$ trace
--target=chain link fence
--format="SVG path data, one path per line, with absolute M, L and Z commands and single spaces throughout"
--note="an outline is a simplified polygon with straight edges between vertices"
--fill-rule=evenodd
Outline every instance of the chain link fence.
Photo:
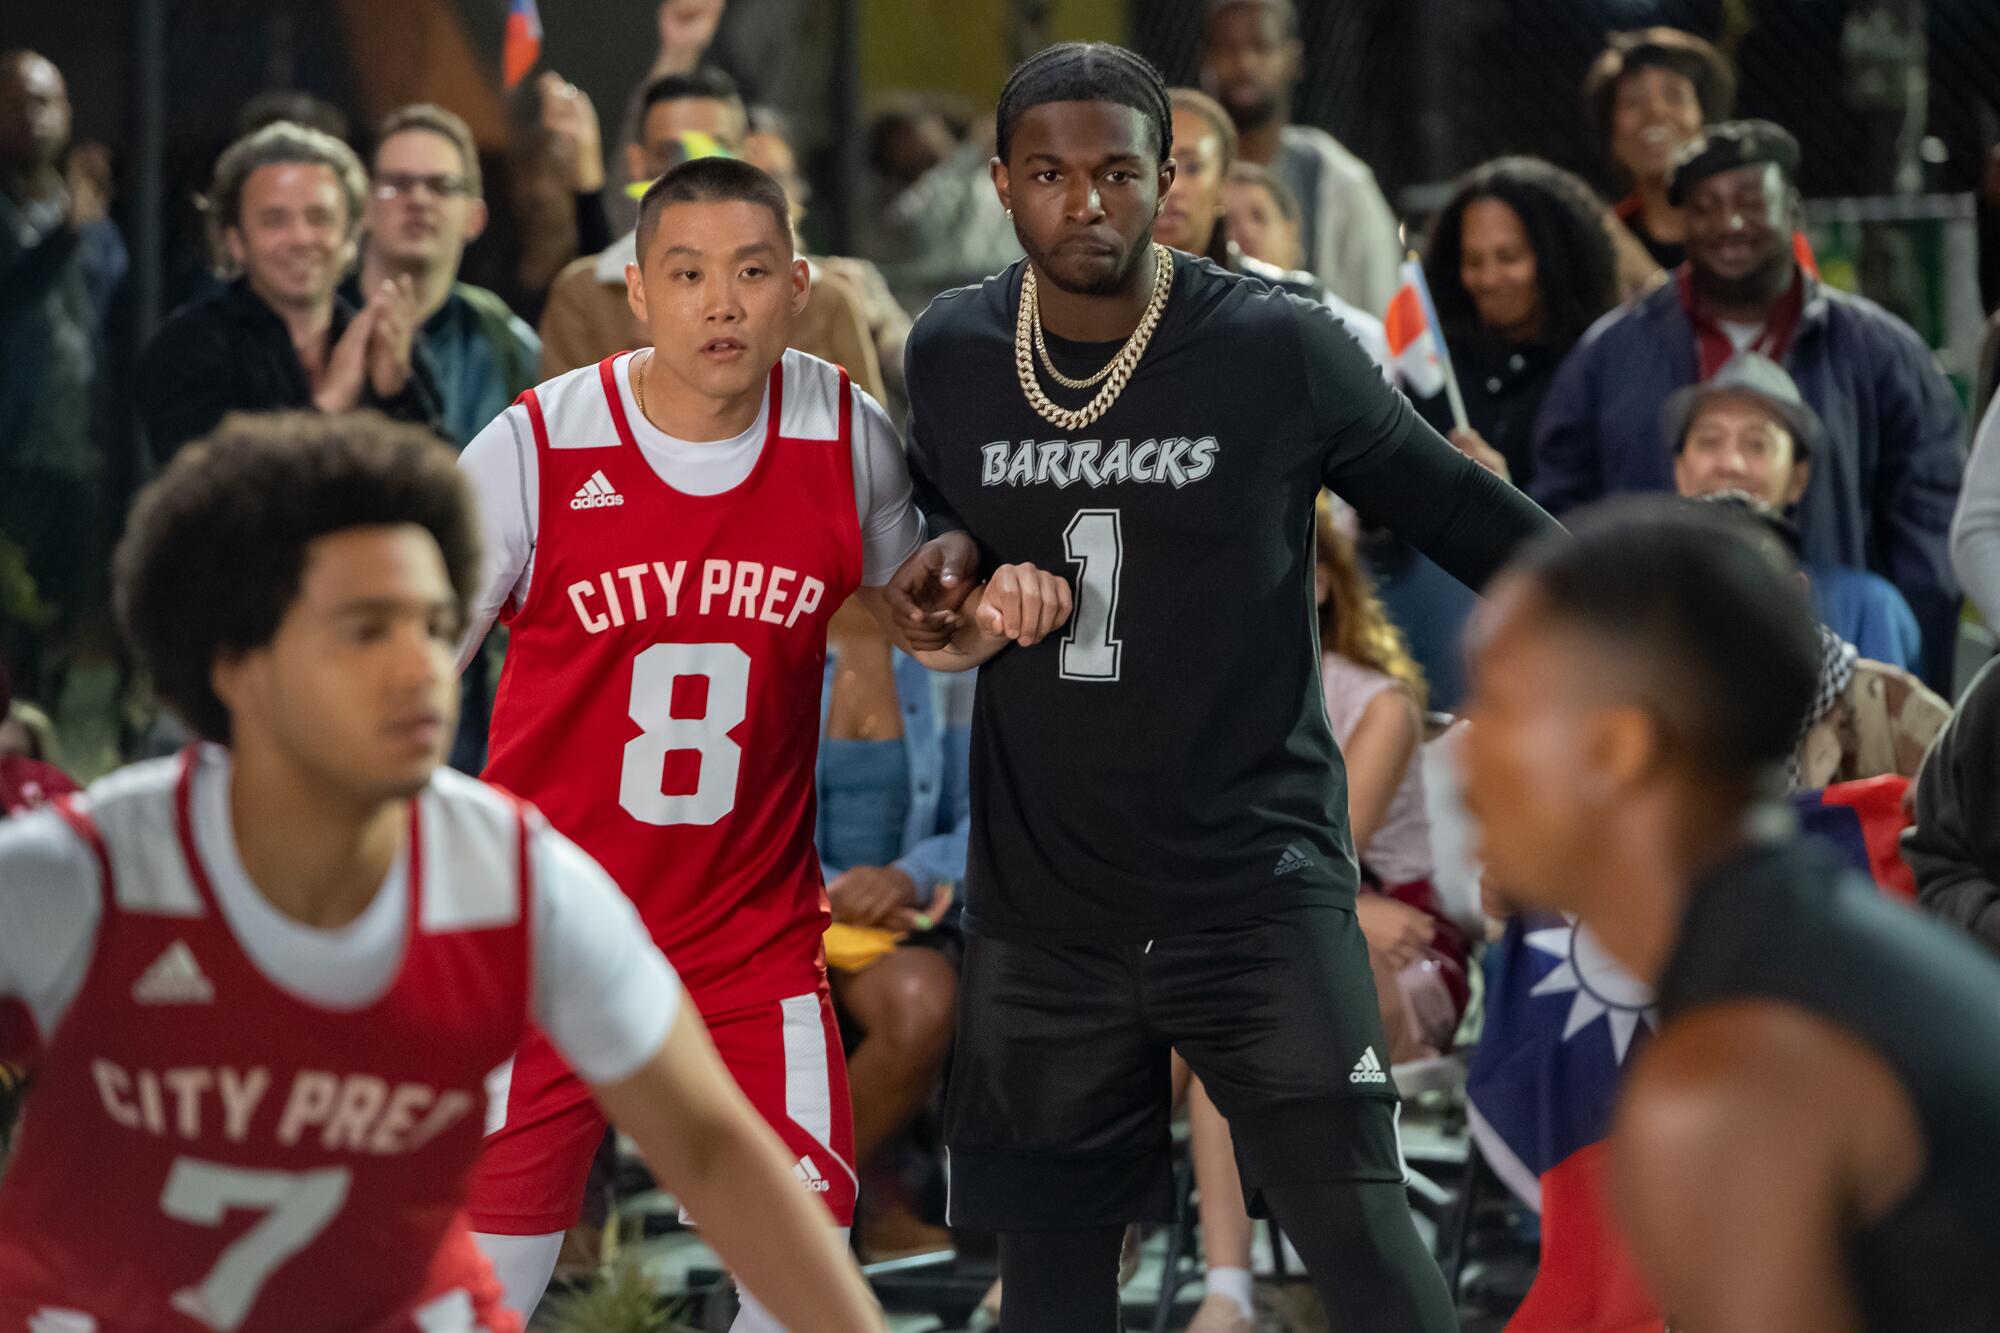
M 1663 23 L 1714 41 L 1740 75 L 1736 114 L 1777 120 L 1798 136 L 1805 154 L 1801 184 L 1809 197 L 1969 191 L 1980 181 L 1985 151 L 2000 138 L 2000 4 L 1992 0 L 1307 0 L 1298 6 L 1306 67 L 1294 108 L 1295 120 L 1323 126 L 1371 163 L 1392 199 L 1504 153 L 1533 152 L 1609 188 L 1612 184 L 1579 91 L 1586 70 L 1610 33 Z M 1207 4 L 1197 0 L 1133 0 L 1132 40 L 1174 83 L 1195 83 Z
M 1612 197 L 1620 192 L 1581 94 L 1585 72 L 1613 32 L 1667 24 L 1710 40 L 1729 59 L 1739 79 L 1734 115 L 1770 118 L 1800 140 L 1810 239 L 1822 253 L 1827 280 L 1872 296 L 1917 327 L 1963 386 L 1971 379 L 1985 313 L 2000 304 L 2000 166 L 1987 167 L 2000 135 L 2000 0 L 1303 0 L 1298 11 L 1304 58 L 1292 119 L 1325 127 L 1372 166 L 1392 203 L 1416 229 L 1442 201 L 1456 175 L 1503 153 L 1532 153 L 1570 168 Z M 1174 84 L 1196 85 L 1208 4 L 1201 0 L 1133 0 L 1131 40 Z M 1989 272 L 1983 299 L 1978 276 L 1982 258 Z

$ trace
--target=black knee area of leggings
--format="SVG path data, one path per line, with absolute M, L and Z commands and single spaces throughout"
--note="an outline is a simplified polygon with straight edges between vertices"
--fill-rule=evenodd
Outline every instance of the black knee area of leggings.
M 1000 1333 L 1117 1333 L 1121 1326 L 1118 1269 L 1124 1229 L 1122 1225 L 1083 1230 L 1003 1233 L 999 1239 L 999 1266 L 1002 1279 Z
M 1400 1183 L 1352 1182 L 1313 1182 L 1268 1186 L 1264 1193 L 1280 1226 L 1306 1263 L 1336 1333 L 1455 1333 L 1459 1326 L 1452 1300 L 1437 1265 L 1415 1229 L 1406 1196 Z

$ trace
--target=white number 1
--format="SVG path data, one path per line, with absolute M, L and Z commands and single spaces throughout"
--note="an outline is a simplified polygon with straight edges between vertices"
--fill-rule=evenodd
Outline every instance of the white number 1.
M 1118 681 L 1122 643 L 1113 637 L 1122 562 L 1122 536 L 1119 510 L 1078 510 L 1064 533 L 1066 560 L 1081 566 L 1070 631 L 1060 644 L 1060 676 L 1068 680 Z
M 174 1161 L 159 1206 L 166 1215 L 199 1226 L 218 1227 L 231 1209 L 269 1210 L 270 1214 L 227 1247 L 202 1283 L 175 1291 L 169 1300 L 177 1311 L 221 1333 L 241 1326 L 266 1281 L 280 1265 L 311 1243 L 323 1231 L 344 1204 L 352 1176 L 347 1168 L 328 1168 L 299 1173 L 247 1169 L 183 1156 Z

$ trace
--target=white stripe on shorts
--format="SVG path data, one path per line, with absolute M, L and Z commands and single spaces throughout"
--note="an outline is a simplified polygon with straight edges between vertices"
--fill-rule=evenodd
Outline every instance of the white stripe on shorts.
M 489 1072 L 484 1081 L 487 1102 L 483 1134 L 489 1136 L 504 1127 L 507 1121 L 515 1056 L 509 1056 L 507 1060 Z
M 832 1100 L 831 1075 L 827 1058 L 828 1034 L 819 996 L 816 992 L 780 1000 L 785 1064 L 785 1106 L 787 1117 L 804 1130 L 853 1178 L 854 1169 L 832 1149 Z

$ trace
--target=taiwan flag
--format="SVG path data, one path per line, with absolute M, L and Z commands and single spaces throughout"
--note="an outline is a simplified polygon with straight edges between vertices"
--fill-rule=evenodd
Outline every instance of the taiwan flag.
M 503 41 L 503 86 L 510 91 L 519 85 L 540 57 L 543 32 L 535 0 L 510 0 Z
M 1803 831 L 1834 843 L 1854 866 L 1890 895 L 1913 901 L 1917 895 L 1913 873 L 1900 854 L 1902 833 L 1914 823 L 1904 804 L 1911 783 L 1908 778 L 1893 774 L 1831 786 L 1792 797 Z
M 1612 1219 L 1605 1182 L 1607 1140 L 1624 1069 L 1654 1027 L 1653 994 L 1600 947 L 1588 928 L 1555 914 L 1517 915 L 1485 955 L 1486 1019 L 1468 1074 L 1469 1123 L 1478 1151 L 1513 1192 L 1540 1215 L 1542 1238 L 1538 1278 L 1508 1325 L 1508 1333 L 1661 1333 L 1665 1326 Z M 1913 878 L 1899 855 L 1900 835 L 1911 822 L 1902 804 L 1909 780 L 1893 774 L 1792 796 L 1802 833 L 1824 838 L 1840 849 L 1851 866 L 1893 895 L 1914 897 Z
M 1612 1220 L 1605 1185 L 1608 1134 L 1624 1068 L 1655 1026 L 1652 990 L 1623 970 L 1584 927 L 1557 915 L 1530 913 L 1511 919 L 1502 938 L 1489 946 L 1485 957 L 1486 1019 L 1468 1074 L 1469 1123 L 1478 1150 L 1511 1190 L 1540 1215 L 1542 1240 L 1538 1278 L 1506 1328 L 1514 1333 L 1662 1333 L 1664 1325 Z

